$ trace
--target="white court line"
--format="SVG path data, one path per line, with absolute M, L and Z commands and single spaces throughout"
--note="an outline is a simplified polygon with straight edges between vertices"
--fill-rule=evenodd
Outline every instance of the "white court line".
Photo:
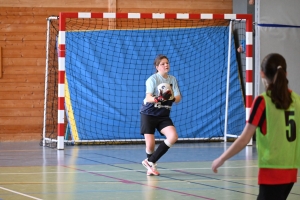
M 17 194 L 28 197 L 29 198 L 37 200 L 43 200 L 32 196 L 31 196 L 21 193 L 11 190 L 10 190 L 6 188 L 0 187 L 0 189 L 4 190 Z
M 81 171 L 63 172 L 37 172 L 19 173 L 10 173 L 12 172 L 6 173 L 0 173 L 0 175 L 16 175 L 33 174 L 71 174 L 96 173 L 108 173 L 125 172 L 134 172 L 145 171 L 143 170 L 111 170 L 109 171 Z M 184 168 L 166 169 L 158 169 L 161 171 L 167 171 L 184 170 L 195 170 L 212 169 L 209 167 L 207 168 Z M 255 165 L 253 166 L 249 166 L 231 167 L 221 167 L 218 169 L 222 169 L 239 168 L 255 168 L 259 166 Z

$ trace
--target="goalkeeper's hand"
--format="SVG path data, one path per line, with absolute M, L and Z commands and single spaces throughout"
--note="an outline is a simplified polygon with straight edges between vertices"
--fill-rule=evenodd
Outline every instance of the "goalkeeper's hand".
M 169 100 L 172 95 L 172 94 L 171 90 L 169 90 L 167 91 L 161 95 L 165 100 Z
M 172 100 L 171 98 L 170 101 L 175 102 L 176 100 L 174 96 Z
M 155 97 L 154 99 L 155 103 L 167 101 L 165 100 L 170 100 L 168 99 L 172 96 L 172 92 L 169 90 L 163 93 L 162 94 L 162 90 L 160 90 L 160 92 L 159 96 Z

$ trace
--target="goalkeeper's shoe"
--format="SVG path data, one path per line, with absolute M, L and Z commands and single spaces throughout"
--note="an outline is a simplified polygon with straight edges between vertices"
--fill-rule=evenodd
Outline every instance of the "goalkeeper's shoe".
M 161 174 L 157 171 L 156 167 L 156 163 L 151 163 L 153 162 L 148 161 L 147 157 L 146 159 L 142 161 L 143 166 L 147 169 L 147 174 L 148 176 L 155 175 L 153 176 L 158 176 Z

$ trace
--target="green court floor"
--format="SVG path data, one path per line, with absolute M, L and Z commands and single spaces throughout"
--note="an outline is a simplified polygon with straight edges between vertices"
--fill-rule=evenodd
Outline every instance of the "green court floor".
M 111 200 L 187 200 L 198 199 L 215 200 L 255 200 L 258 193 L 257 176 L 257 154 L 255 146 L 249 146 L 227 162 L 216 174 L 211 171 L 211 162 L 233 143 L 218 142 L 206 143 L 177 143 L 158 161 L 158 169 L 162 175 L 158 176 L 146 176 L 146 170 L 140 162 L 145 158 L 145 145 L 93 145 L 65 146 L 64 151 L 40 146 L 38 142 L 26 142 L 20 143 L 0 142 L 0 200 L 25 200 L 29 199 L 60 200 L 92 200 L 96 199 Z M 300 200 L 300 184 L 296 183 L 293 188 L 288 200 Z

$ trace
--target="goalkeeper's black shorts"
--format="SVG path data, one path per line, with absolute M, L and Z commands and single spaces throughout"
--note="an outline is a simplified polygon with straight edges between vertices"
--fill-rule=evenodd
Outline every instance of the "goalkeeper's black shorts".
M 153 134 L 155 133 L 155 129 L 159 131 L 161 135 L 163 135 L 161 132 L 162 129 L 168 126 L 174 126 L 174 125 L 170 117 L 169 116 L 165 117 L 154 116 L 141 114 L 140 126 L 140 130 L 142 135 L 147 134 Z

